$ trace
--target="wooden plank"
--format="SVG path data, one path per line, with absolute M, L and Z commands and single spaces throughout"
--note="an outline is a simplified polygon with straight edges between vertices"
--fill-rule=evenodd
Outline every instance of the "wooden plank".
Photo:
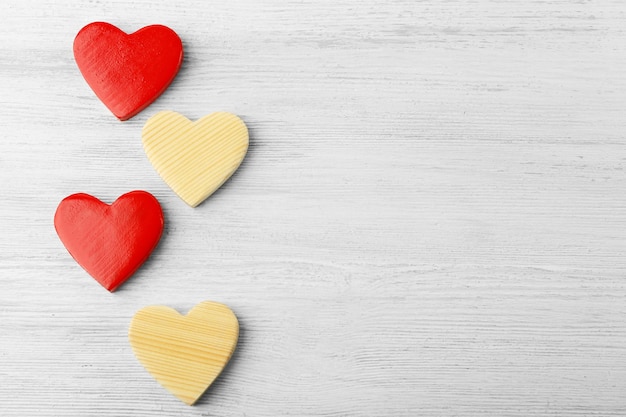
M 0 231 L 0 323 L 0 416 L 280 416 L 625 416 L 626 412 L 626 178 L 624 174 L 626 131 L 626 4 L 616 0 L 586 2 L 548 1 L 329 1 L 149 2 L 145 0 L 88 2 L 26 0 L 4 4 L 0 29 L 0 133 Z M 240 321 L 239 345 L 228 367 L 193 408 L 164 392 L 134 358 L 126 336 L 134 312 L 147 305 L 168 305 L 183 313 L 205 299 L 228 304 Z M 152 192 L 163 205 L 166 227 L 160 244 L 146 264 L 117 292 L 109 295 L 68 256 L 51 223 L 57 204 L 70 193 L 86 192 L 108 202 L 135 188 Z M 91 92 L 72 59 L 72 40 L 80 28 L 95 20 L 109 21 L 128 32 L 156 22 L 172 27 L 183 39 L 186 60 L 170 88 L 146 110 L 127 122 L 119 122 Z M 233 177 L 196 209 L 189 208 L 166 185 L 148 162 L 141 144 L 141 129 L 151 115 L 172 109 L 194 120 L 217 110 L 239 115 L 250 130 L 248 155 Z

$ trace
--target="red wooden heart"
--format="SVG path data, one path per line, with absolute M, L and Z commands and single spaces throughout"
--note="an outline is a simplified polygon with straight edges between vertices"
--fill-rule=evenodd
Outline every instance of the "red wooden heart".
M 175 32 L 166 26 L 158 25 L 147 26 L 129 35 L 109 23 L 95 22 L 89 24 L 80 30 L 75 39 L 73 48 L 76 62 L 84 78 L 98 97 L 119 120 L 126 120 L 134 116 L 150 104 L 168 87 L 180 68 L 183 58 L 183 49 L 181 40 Z
M 133 191 L 119 197 L 111 206 L 90 195 L 82 193 L 70 195 L 61 201 L 55 213 L 54 224 L 58 235 L 73 258 L 104 287 L 111 292 L 130 277 L 148 257 L 157 244 L 162 233 L 164 222 L 161 206 L 154 196 L 144 191 Z

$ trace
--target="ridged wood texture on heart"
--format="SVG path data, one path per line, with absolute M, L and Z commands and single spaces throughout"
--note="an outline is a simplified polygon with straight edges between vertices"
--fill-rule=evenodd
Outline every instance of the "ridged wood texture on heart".
M 237 318 L 231 310 L 223 304 L 207 301 L 196 305 L 185 317 L 173 309 L 165 306 L 150 306 L 138 311 L 132 320 L 129 331 L 129 340 L 136 357 L 156 380 L 179 399 L 189 405 L 193 405 L 222 371 L 234 352 L 238 338 L 239 328 Z
M 191 207 L 195 207 L 219 188 L 238 168 L 247 153 L 249 140 L 247 127 L 238 116 L 225 112 L 218 112 L 210 114 L 194 122 L 174 111 L 164 111 L 158 113 L 147 121 L 142 130 L 142 138 L 144 149 L 151 163 L 167 184 Z

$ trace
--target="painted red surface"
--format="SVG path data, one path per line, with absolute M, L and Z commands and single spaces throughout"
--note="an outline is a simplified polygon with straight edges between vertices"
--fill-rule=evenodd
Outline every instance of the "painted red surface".
M 101 22 L 93 22 L 81 29 L 74 40 L 74 54 L 76 62 L 84 78 L 95 93 L 117 118 L 124 120 L 131 118 L 149 105 L 167 88 L 177 74 L 183 59 L 183 48 L 181 40 L 175 32 L 166 26 L 158 25 L 147 26 L 129 35 L 109 23 Z
M 119 197 L 113 204 L 109 205 L 90 195 L 81 193 L 71 195 L 62 200 L 55 213 L 54 223 L 58 236 L 74 259 L 107 290 L 113 291 L 130 277 L 147 259 L 160 240 L 164 224 L 162 209 L 156 198 L 146 191 L 133 191 Z

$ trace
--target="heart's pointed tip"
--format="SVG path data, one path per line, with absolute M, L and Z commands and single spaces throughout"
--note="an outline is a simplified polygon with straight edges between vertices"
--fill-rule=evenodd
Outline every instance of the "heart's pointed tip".
M 197 401 L 199 398 L 194 399 L 192 400 L 179 398 L 182 402 L 189 406 L 194 406 Z
M 130 112 L 120 112 L 118 109 L 117 113 L 114 109 L 109 109 L 118 120 L 123 122 L 128 120 L 132 118 L 138 114 L 147 107 L 147 105 L 140 108 Z
M 186 201 L 185 199 L 185 203 L 191 207 L 191 208 L 195 208 L 199 206 L 204 200 L 200 201 Z

